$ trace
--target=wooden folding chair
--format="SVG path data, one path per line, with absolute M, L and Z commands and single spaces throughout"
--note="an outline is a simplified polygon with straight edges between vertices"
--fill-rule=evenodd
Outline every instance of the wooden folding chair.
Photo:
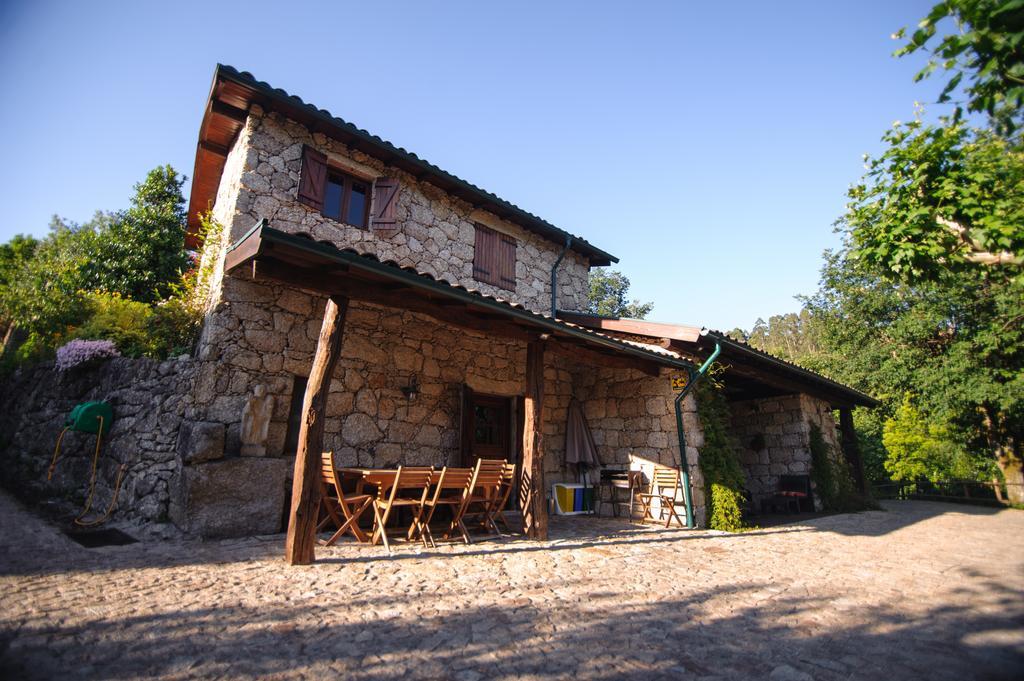
M 676 510 L 676 505 L 684 502 L 678 499 L 678 494 L 682 492 L 681 477 L 681 471 L 677 469 L 664 467 L 656 467 L 653 473 L 649 491 L 636 494 L 642 506 L 642 514 L 641 522 L 648 520 L 655 520 L 653 512 L 653 502 L 657 499 L 659 508 L 658 522 L 667 515 L 665 527 L 669 527 L 674 517 L 681 528 L 686 526 Z
M 347 531 L 352 532 L 358 542 L 366 542 L 368 538 L 358 525 L 359 518 L 372 504 L 373 496 L 366 494 L 346 494 L 342 487 L 342 482 L 333 462 L 333 451 L 322 453 L 321 475 L 319 480 L 321 495 L 321 507 L 324 511 L 325 516 L 317 526 L 317 533 L 329 522 L 333 522 L 338 529 L 327 541 L 321 542 L 321 545 L 332 545 Z
M 406 533 L 408 539 L 412 539 L 419 529 L 420 521 L 433 478 L 433 467 L 407 467 L 399 466 L 389 489 L 381 488 L 377 497 L 372 501 L 376 525 L 373 537 L 373 543 L 382 540 L 389 554 L 391 550 L 386 529 L 386 523 L 393 508 L 400 507 L 409 508 L 413 514 L 413 520 Z M 412 496 L 399 496 L 399 492 L 404 490 Z
M 435 472 L 435 479 L 432 486 L 434 490 L 426 502 L 426 515 L 420 524 L 420 536 L 426 546 L 429 539 L 430 546 L 437 547 L 429 525 L 437 508 L 444 506 L 449 507 L 455 520 L 453 529 L 458 528 L 466 544 L 472 543 L 461 518 L 457 518 L 458 511 L 466 497 L 472 493 L 472 484 L 474 470 L 469 468 L 451 468 L 445 467 L 439 474 Z
M 505 468 L 507 464 L 506 460 L 486 459 L 478 459 L 473 471 L 473 477 L 471 489 L 460 508 L 458 517 L 461 522 L 466 516 L 480 516 L 480 526 L 488 531 L 492 529 L 500 536 L 500 531 L 494 525 L 489 513 L 496 501 L 500 492 Z
M 500 520 L 510 534 L 511 528 L 504 515 L 504 512 L 514 485 L 516 468 L 515 464 L 505 463 L 502 469 L 501 485 L 490 507 L 487 512 L 487 522 L 499 533 L 496 520 Z

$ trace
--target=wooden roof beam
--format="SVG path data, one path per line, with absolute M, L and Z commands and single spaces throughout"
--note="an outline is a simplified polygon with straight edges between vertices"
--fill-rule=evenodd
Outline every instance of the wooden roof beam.
M 211 112 L 215 115 L 223 117 L 236 122 L 244 124 L 248 116 L 248 111 L 223 102 L 218 100 L 211 100 Z
M 650 376 L 660 376 L 660 366 L 654 363 L 628 357 L 608 354 L 585 347 L 581 344 L 566 341 L 556 338 L 547 340 L 547 346 L 553 353 L 588 364 L 617 368 L 638 370 Z

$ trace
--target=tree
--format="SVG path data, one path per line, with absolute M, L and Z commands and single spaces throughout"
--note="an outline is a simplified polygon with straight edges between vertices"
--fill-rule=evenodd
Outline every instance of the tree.
M 152 169 L 144 181 L 136 185 L 130 208 L 113 215 L 97 214 L 92 229 L 97 238 L 90 242 L 90 258 L 83 274 L 89 288 L 122 295 L 136 301 L 149 303 L 166 297 L 189 265 L 189 258 L 184 246 L 186 227 L 185 201 L 181 191 L 185 180 L 169 165 Z
M 1024 262 L 1024 147 L 1019 140 L 1002 138 L 990 130 L 971 129 L 961 122 L 942 126 L 926 125 L 919 120 L 896 126 L 882 138 L 889 145 L 880 157 L 870 160 L 866 177 L 849 191 L 849 209 L 841 222 L 852 233 L 852 255 L 910 282 L 937 278 L 950 271 L 968 273 L 978 276 L 1020 276 Z
M 940 125 L 925 125 L 921 120 L 897 125 L 883 137 L 888 149 L 877 159 L 870 161 L 866 178 L 850 192 L 851 206 L 844 219 L 853 234 L 853 255 L 878 265 L 911 282 L 939 277 L 947 270 L 985 272 L 1001 270 L 1000 276 L 1020 276 L 1024 261 L 1024 143 L 1017 132 L 1024 117 L 1024 3 L 1019 0 L 945 0 L 935 5 L 895 56 L 909 55 L 923 49 L 932 55 L 915 80 L 932 76 L 938 69 L 950 75 L 938 102 L 946 102 L 962 90 L 969 111 L 988 115 L 989 128 L 970 128 L 961 120 L 962 106 L 958 102 L 951 117 L 940 119 Z M 951 19 L 957 29 L 940 35 L 939 28 L 944 19 Z M 894 37 L 903 38 L 907 30 L 901 29 Z
M 923 50 L 932 53 L 928 63 L 916 76 L 916 82 L 941 70 L 950 76 L 939 98 L 939 102 L 948 102 L 959 88 L 964 92 L 968 111 L 987 114 L 1001 132 L 1012 133 L 1020 124 L 1024 101 L 1024 4 L 1019 0 L 946 0 L 935 5 L 895 55 L 904 56 Z M 936 45 L 932 41 L 938 34 L 938 25 L 945 19 L 952 19 L 956 29 L 940 36 Z M 955 121 L 960 119 L 962 106 L 958 103 L 954 115 Z M 894 34 L 893 38 L 903 38 L 907 33 L 905 28 Z M 961 88 L 965 75 L 968 82 Z
M 980 454 L 999 465 L 1008 483 L 1024 483 L 1020 461 L 1020 448 L 1024 430 L 1024 325 L 1018 323 L 1024 309 L 1024 289 L 1007 279 L 978 279 L 963 273 L 948 273 L 939 279 L 908 284 L 885 270 L 850 256 L 848 249 L 827 255 L 819 292 L 804 302 L 816 321 L 821 352 L 803 359 L 802 364 L 862 389 L 883 401 L 882 407 L 857 419 L 866 452 L 880 454 L 884 425 L 896 417 L 905 394 L 914 392 L 921 419 L 939 427 L 932 435 L 964 451 Z M 1024 485 L 1008 487 L 1012 499 L 1020 499 L 1024 493 Z
M 919 120 L 897 125 L 883 137 L 887 150 L 870 162 L 864 179 L 849 191 L 850 204 L 837 226 L 845 233 L 844 250 L 829 256 L 820 293 L 810 302 L 815 312 L 827 320 L 826 340 L 832 351 L 847 355 L 850 365 L 846 372 L 863 371 L 863 378 L 884 391 L 893 421 L 919 445 L 922 431 L 932 440 L 952 441 L 968 452 L 987 452 L 1003 472 L 1011 501 L 1024 501 L 1024 323 L 1024 145 L 1018 131 L 1023 100 L 1024 1 L 1018 0 L 947 0 L 936 5 L 897 56 L 930 48 L 934 58 L 917 79 L 925 77 L 940 68 L 953 74 L 939 100 L 948 100 L 966 76 L 967 110 L 989 115 L 989 128 L 970 127 L 960 119 L 960 108 L 934 126 Z M 941 39 L 936 49 L 927 47 L 941 18 L 952 17 L 960 30 Z M 918 414 L 893 403 L 908 391 L 916 394 Z M 908 423 L 913 417 L 934 427 L 911 432 Z M 889 442 L 896 440 L 891 423 Z
M 589 297 L 586 311 L 591 314 L 607 317 L 614 317 L 638 319 L 643 319 L 653 310 L 653 303 L 640 303 L 638 299 L 628 300 L 629 280 L 620 272 L 603 268 L 595 268 L 590 271 L 589 278 Z
M 977 477 L 975 471 L 964 465 L 968 455 L 950 436 L 946 425 L 930 423 L 924 414 L 914 405 L 910 394 L 908 393 L 892 418 L 886 420 L 882 438 L 889 455 L 885 462 L 885 467 L 893 479 L 911 481 L 926 479 L 936 482 L 944 480 Z
M 21 359 L 43 356 L 68 337 L 92 314 L 88 303 L 90 292 L 99 292 L 129 301 L 150 304 L 167 298 L 180 287 L 183 272 L 191 265 L 184 246 L 185 222 L 184 200 L 181 191 L 184 180 L 169 165 L 152 170 L 143 182 L 137 185 L 129 209 L 117 212 L 97 212 L 89 222 L 78 224 L 53 216 L 48 237 L 37 242 L 18 237 L 0 249 L 0 314 L 9 327 L 14 324 L 28 336 L 18 352 Z
M 0 338 L 0 355 L 4 354 L 13 336 L 16 326 L 14 315 L 14 307 L 15 301 L 11 294 L 13 281 L 17 274 L 33 256 L 39 244 L 37 239 L 29 235 L 18 234 L 13 237 L 10 242 L 0 245 Z

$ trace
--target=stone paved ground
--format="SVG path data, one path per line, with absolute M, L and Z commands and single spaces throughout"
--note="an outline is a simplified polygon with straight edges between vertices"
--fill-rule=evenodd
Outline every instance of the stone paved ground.
M 887 502 L 887 511 L 829 517 L 742 535 L 640 529 L 612 520 L 556 519 L 551 542 L 491 541 L 428 552 L 405 546 L 387 559 L 381 549 L 349 545 L 321 550 L 316 566 L 291 569 L 281 562 L 282 536 L 237 541 L 141 543 L 124 547 L 81 549 L 0 494 L 0 677 L 13 678 L 427 678 L 469 680 L 523 676 L 532 678 L 907 679 L 1024 678 L 1024 513 L 920 502 Z

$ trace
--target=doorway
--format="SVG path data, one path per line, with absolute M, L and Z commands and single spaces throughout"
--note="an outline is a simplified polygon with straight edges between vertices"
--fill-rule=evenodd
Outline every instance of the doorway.
M 466 385 L 462 385 L 461 445 L 460 466 L 473 467 L 478 459 L 504 459 L 516 465 L 518 471 L 520 464 L 520 444 L 522 440 L 522 398 L 477 393 Z M 509 500 L 509 508 L 518 508 L 518 472 L 515 485 Z

